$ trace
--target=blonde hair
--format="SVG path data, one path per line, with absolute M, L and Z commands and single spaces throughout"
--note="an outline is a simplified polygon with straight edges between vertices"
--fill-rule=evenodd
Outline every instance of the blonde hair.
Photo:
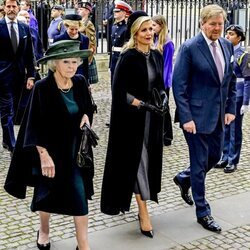
M 136 46 L 136 42 L 135 37 L 141 26 L 144 22 L 150 21 L 152 20 L 151 17 L 147 16 L 142 16 L 138 18 L 137 18 L 132 25 L 130 31 L 131 35 L 129 40 L 124 46 L 122 51 L 124 51 L 128 49 L 135 48 Z
M 207 22 L 208 19 L 222 15 L 224 19 L 224 22 L 227 18 L 225 17 L 227 16 L 225 10 L 223 8 L 216 4 L 206 5 L 201 11 L 200 16 L 200 25 L 202 25 Z
M 77 21 L 79 20 L 67 20 L 67 19 L 63 21 L 64 26 L 67 28 L 70 26 L 79 26 L 79 29 L 83 27 L 83 23 L 82 20 Z
M 158 24 L 161 28 L 160 32 L 159 33 L 158 39 L 158 43 L 156 47 L 162 54 L 163 52 L 163 47 L 167 40 L 168 32 L 167 23 L 165 17 L 162 15 L 156 15 L 152 17 L 152 21 L 153 21 Z

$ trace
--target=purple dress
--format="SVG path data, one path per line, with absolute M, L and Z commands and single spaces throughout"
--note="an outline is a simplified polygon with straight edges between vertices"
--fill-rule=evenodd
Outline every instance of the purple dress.
M 173 41 L 169 39 L 167 39 L 167 40 L 163 47 L 163 51 L 164 69 L 164 81 L 165 89 L 170 88 L 171 88 L 172 84 L 172 78 L 173 64 L 174 46 Z M 158 42 L 158 36 L 155 36 L 154 43 L 155 47 L 157 46 Z

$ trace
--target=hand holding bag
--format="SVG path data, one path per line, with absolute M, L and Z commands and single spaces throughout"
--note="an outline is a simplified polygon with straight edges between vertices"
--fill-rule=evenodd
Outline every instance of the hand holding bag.
M 99 140 L 99 138 L 93 130 L 85 123 L 82 128 L 82 132 L 83 131 L 80 145 L 79 150 L 77 156 L 77 165 L 82 168 L 86 168 L 93 167 L 93 160 L 91 150 L 91 146 L 96 147 L 98 144 L 97 140 Z

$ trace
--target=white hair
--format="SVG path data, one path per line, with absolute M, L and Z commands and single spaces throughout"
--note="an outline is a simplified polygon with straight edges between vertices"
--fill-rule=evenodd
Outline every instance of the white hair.
M 61 59 L 52 59 L 47 61 L 47 63 L 48 69 L 49 69 L 53 72 L 57 71 L 56 70 L 56 67 L 57 63 L 59 60 L 63 60 L 67 58 L 63 58 Z M 78 66 L 82 64 L 82 59 L 80 58 L 76 58 L 77 60 Z

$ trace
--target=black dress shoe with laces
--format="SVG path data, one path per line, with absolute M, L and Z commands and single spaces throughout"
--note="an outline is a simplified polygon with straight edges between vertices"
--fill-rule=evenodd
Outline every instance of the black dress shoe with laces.
M 213 167 L 216 168 L 225 168 L 227 166 L 228 162 L 228 161 L 221 160 Z
M 211 215 L 208 215 L 203 217 L 197 218 L 197 222 L 200 224 L 206 229 L 210 231 L 217 232 L 221 232 L 222 229 L 221 228 L 219 225 L 219 224 L 216 223 L 214 219 Z
M 177 176 L 175 176 L 173 180 L 178 187 L 180 188 L 181 194 L 182 199 L 189 205 L 193 205 L 194 203 L 192 199 L 190 194 L 189 193 L 189 187 L 186 186 L 180 183 L 180 181 L 179 181 Z
M 229 164 L 224 168 L 224 172 L 226 173 L 230 173 L 234 172 L 237 168 L 237 165 L 235 164 Z

